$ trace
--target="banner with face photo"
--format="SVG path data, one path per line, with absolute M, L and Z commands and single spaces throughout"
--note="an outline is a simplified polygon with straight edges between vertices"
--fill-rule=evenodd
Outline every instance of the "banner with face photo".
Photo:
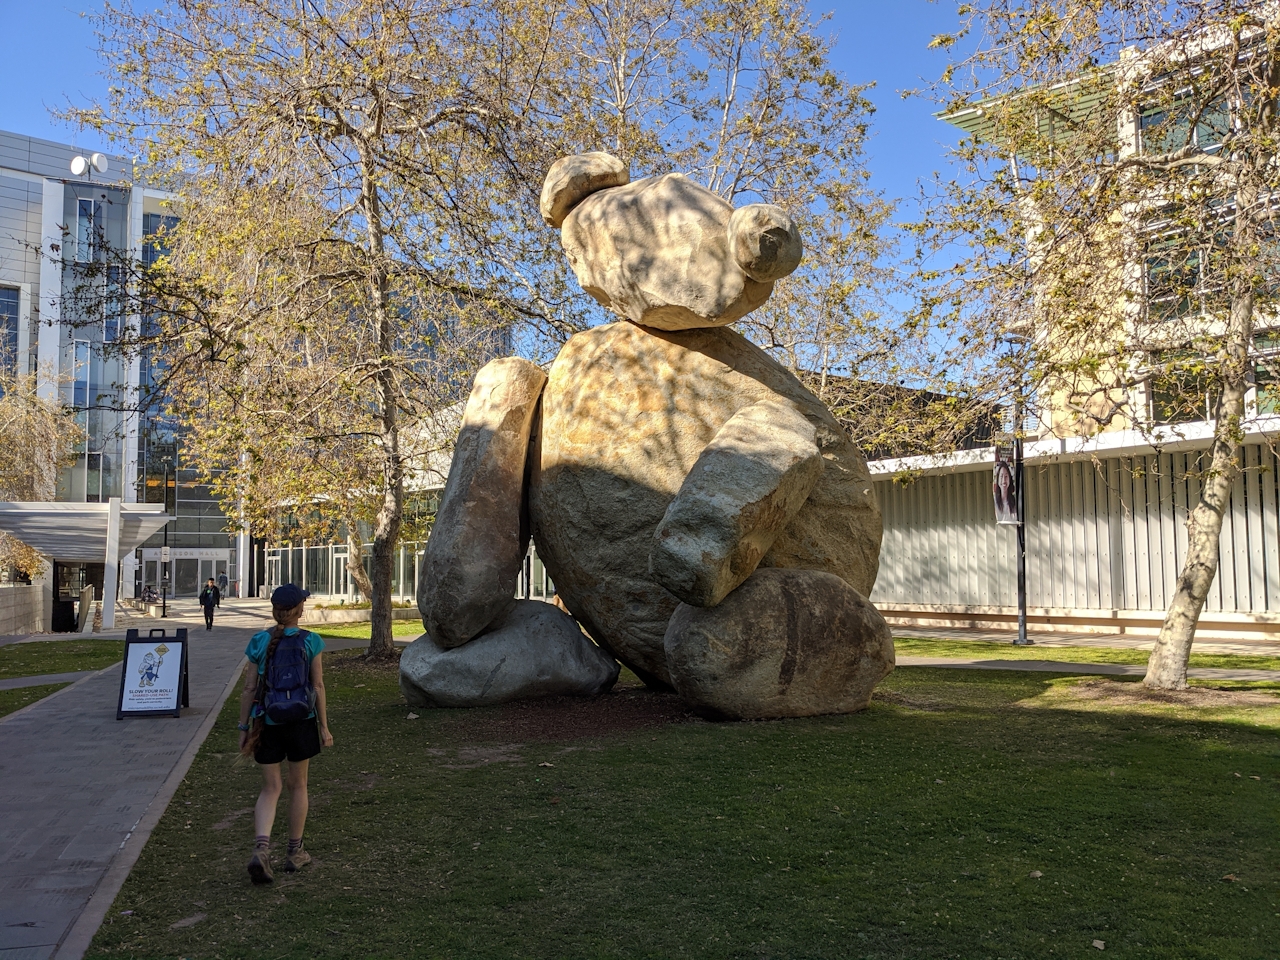
M 993 469 L 993 491 L 996 519 L 997 524 L 1019 524 L 1018 499 L 1021 493 L 1017 488 L 1017 478 L 1014 443 L 1010 440 L 997 442 L 995 446 L 995 461 Z

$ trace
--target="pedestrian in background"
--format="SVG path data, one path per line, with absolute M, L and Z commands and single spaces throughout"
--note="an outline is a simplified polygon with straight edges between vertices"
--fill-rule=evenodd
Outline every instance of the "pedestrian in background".
M 213 625 L 214 609 L 220 605 L 221 594 L 213 578 L 209 578 L 205 586 L 200 593 L 198 598 L 203 610 L 207 630 L 211 630 Z
M 240 752 L 251 755 L 262 768 L 263 784 L 255 809 L 255 848 L 247 868 L 254 884 L 270 883 L 273 879 L 270 858 L 270 836 L 282 787 L 281 762 L 287 759 L 290 763 L 287 781 L 290 794 L 288 813 L 289 840 L 285 868 L 289 873 L 298 870 L 312 859 L 302 846 L 308 807 L 309 760 L 334 743 L 328 728 L 321 655 L 324 645 L 322 637 L 298 627 L 309 594 L 292 583 L 278 587 L 270 597 L 276 626 L 253 635 L 244 653 L 250 662 L 245 671 L 240 710 Z

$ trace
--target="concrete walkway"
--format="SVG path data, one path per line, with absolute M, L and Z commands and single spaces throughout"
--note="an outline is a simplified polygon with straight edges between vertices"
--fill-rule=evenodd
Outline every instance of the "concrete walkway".
M 81 671 L 77 672 L 38 675 L 4 679 L 0 679 L 0 690 L 19 689 L 25 687 L 45 685 L 60 683 L 71 683 L 93 675 L 99 671 Z
M 35 960 L 81 956 L 165 806 L 176 789 L 236 680 L 248 635 L 265 625 L 258 609 L 237 613 L 235 601 L 224 602 L 214 631 L 206 631 L 194 601 L 172 603 L 168 621 L 147 621 L 140 626 L 188 627 L 191 707 L 178 718 L 115 720 L 120 665 L 96 671 L 44 699 L 0 719 L 0 960 Z
M 1071 674 L 1126 676 L 1145 676 L 1146 665 L 1074 663 L 1059 661 L 1020 659 L 1000 659 L 986 660 L 970 658 L 899 656 L 896 661 L 898 667 L 931 667 L 986 670 L 1006 670 Z M 1251 682 L 1280 681 L 1280 670 L 1231 669 L 1227 668 L 1188 668 L 1188 677 L 1194 679 L 1246 681 Z

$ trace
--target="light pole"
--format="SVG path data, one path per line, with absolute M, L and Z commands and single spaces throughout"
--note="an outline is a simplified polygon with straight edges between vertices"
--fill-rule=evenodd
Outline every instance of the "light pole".
M 161 568 L 162 572 L 162 618 L 167 618 L 167 589 L 169 581 L 169 570 L 170 564 L 168 544 L 169 526 L 168 520 L 164 526 Z M 172 457 L 166 456 L 161 458 L 164 465 L 164 481 L 163 485 L 164 511 L 168 518 L 169 512 L 168 494 L 169 486 L 169 468 Z
M 1018 633 L 1012 644 L 1019 646 L 1034 645 L 1027 635 L 1026 546 L 1026 497 L 1023 440 L 1024 414 L 1023 377 L 1023 359 L 1015 352 L 1026 343 L 1026 338 L 1016 334 L 1007 334 L 1005 340 L 1008 350 L 1007 359 L 1016 379 L 1014 387 L 1012 432 L 1013 476 L 1016 510 L 1016 582 L 1018 613 Z

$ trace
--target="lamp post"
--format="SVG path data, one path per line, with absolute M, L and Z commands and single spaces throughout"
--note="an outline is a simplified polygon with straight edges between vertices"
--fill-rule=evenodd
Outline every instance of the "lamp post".
M 1026 338 L 1010 332 L 1004 338 L 1008 351 L 1006 358 L 1012 370 L 1017 371 L 1013 400 L 1012 459 L 1013 489 L 1015 493 L 1016 560 L 1016 582 L 1018 613 L 1018 631 L 1013 643 L 1018 646 L 1033 645 L 1027 634 L 1026 545 L 1026 497 L 1023 440 L 1024 397 L 1023 393 L 1022 358 L 1017 355 L 1018 348 L 1026 344 Z
M 1020 389 L 1015 404 L 1014 470 L 1017 495 L 1017 555 L 1016 562 L 1018 617 L 1018 634 L 1013 645 L 1033 645 L 1027 634 L 1026 571 L 1026 537 L 1024 467 L 1022 427 L 1022 399 Z
M 170 562 L 168 544 L 169 526 L 168 519 L 164 526 L 161 564 L 162 596 L 162 618 L 167 618 L 167 589 L 169 581 L 169 570 Z M 168 455 L 161 458 L 164 465 L 164 481 L 163 485 L 164 511 L 168 517 L 169 511 L 168 495 L 169 485 L 169 467 L 172 460 Z

